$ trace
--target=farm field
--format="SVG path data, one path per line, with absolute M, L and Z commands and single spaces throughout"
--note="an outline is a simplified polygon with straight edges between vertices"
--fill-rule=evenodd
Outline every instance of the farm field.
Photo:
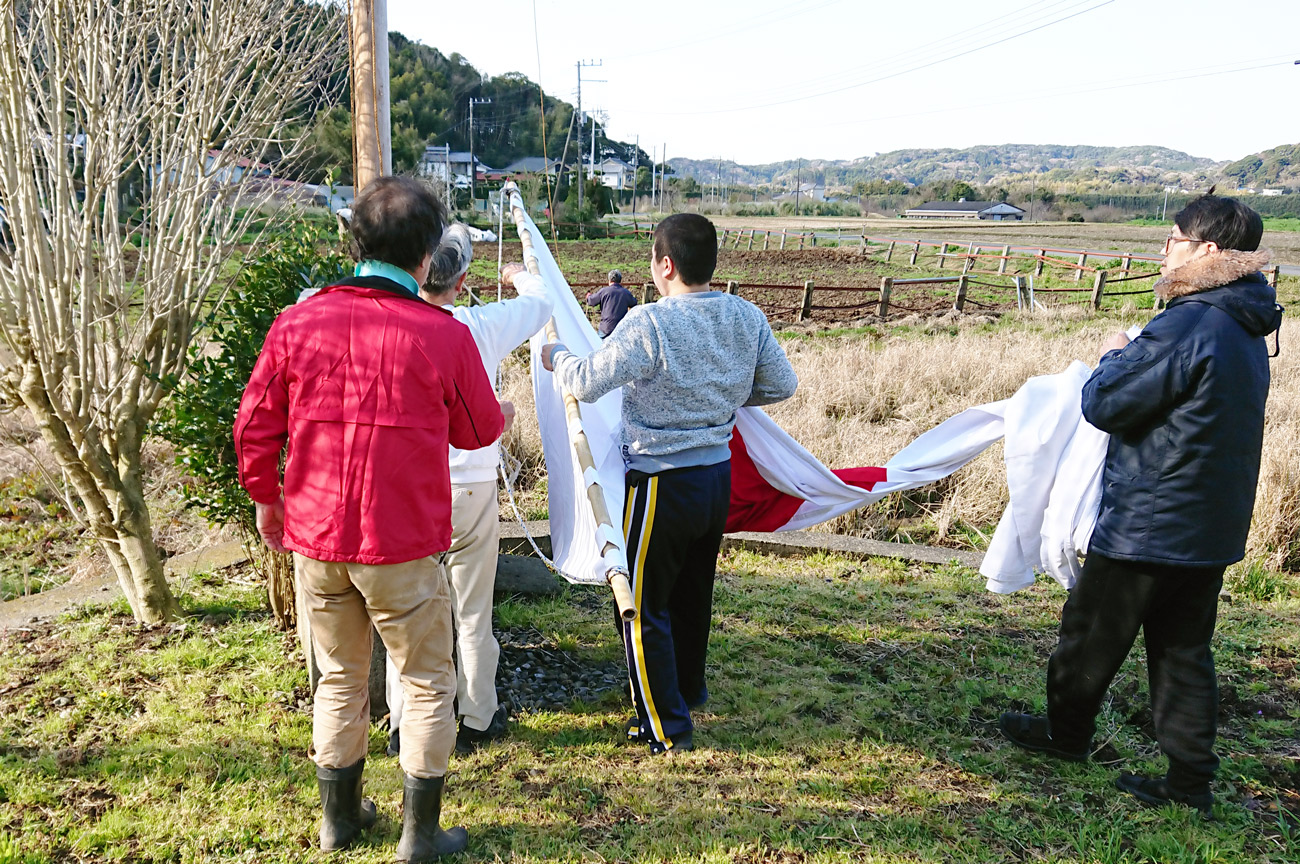
M 833 231 L 838 227 L 847 235 L 858 236 L 865 230 L 868 235 L 928 239 L 976 240 L 981 242 L 1055 246 L 1065 248 L 1109 249 L 1154 255 L 1160 255 L 1169 225 L 1141 225 L 1122 223 L 1017 222 L 944 222 L 935 220 L 873 219 L 830 217 L 770 217 L 710 216 L 720 229 L 749 228 L 775 231 L 783 229 Z M 1268 230 L 1267 225 L 1262 245 L 1274 250 L 1278 263 L 1300 265 L 1300 232 L 1293 230 Z

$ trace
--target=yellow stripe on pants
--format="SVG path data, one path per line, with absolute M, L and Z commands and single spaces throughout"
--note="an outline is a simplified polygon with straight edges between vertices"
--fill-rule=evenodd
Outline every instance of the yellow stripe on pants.
M 654 738 L 671 748 L 673 742 L 664 735 L 661 721 L 658 716 L 650 689 L 642 638 L 641 615 L 630 623 L 636 667 L 633 672 L 638 682 L 638 689 L 644 698 L 646 711 Z M 642 608 L 642 591 L 644 583 L 644 565 L 652 532 L 657 495 L 658 477 L 649 477 L 648 482 L 648 494 L 640 531 L 634 575 L 635 583 L 635 602 L 638 609 Z M 629 526 L 631 510 L 629 510 Z

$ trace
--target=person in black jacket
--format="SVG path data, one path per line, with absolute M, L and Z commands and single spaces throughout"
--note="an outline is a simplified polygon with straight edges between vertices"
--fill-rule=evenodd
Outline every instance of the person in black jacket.
M 1090 756 L 1096 718 L 1109 685 L 1142 630 L 1145 637 L 1156 740 L 1170 763 L 1166 776 L 1154 778 L 1121 773 L 1116 786 L 1149 804 L 1181 803 L 1211 815 L 1218 693 L 1210 644 L 1225 567 L 1243 559 L 1261 460 L 1265 405 L 1270 379 L 1266 336 L 1279 328 L 1282 314 L 1273 289 L 1259 271 L 1268 264 L 1269 252 L 1258 249 L 1264 227 L 1259 214 L 1237 201 L 1212 195 L 1194 198 L 1175 218 L 1155 292 L 1168 306 L 1131 343 L 1123 332 L 1106 342 L 1099 365 L 1083 389 L 1082 408 L 1086 420 L 1111 435 L 1104 467 L 1102 502 L 1084 568 L 1063 609 L 1058 644 L 1048 664 L 1047 717 L 1007 712 L 999 720 L 1003 734 L 1021 748 L 1081 762 Z

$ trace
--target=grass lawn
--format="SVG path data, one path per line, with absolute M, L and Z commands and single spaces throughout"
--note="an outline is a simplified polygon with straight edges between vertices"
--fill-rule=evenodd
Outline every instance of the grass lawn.
M 621 692 L 556 713 L 517 713 L 506 742 L 452 763 L 444 821 L 469 827 L 471 850 L 459 860 L 562 861 L 1043 861 L 1216 862 L 1296 860 L 1300 833 L 1299 684 L 1300 607 L 1293 584 L 1276 600 L 1224 602 L 1216 645 L 1223 693 L 1217 821 L 1205 824 L 1186 809 L 1147 809 L 1111 788 L 1118 769 L 1158 771 L 1140 651 L 1122 668 L 1099 724 L 1100 764 L 1070 765 L 1031 758 L 998 739 L 995 720 L 1003 708 L 1043 709 L 1044 667 L 1064 593 L 1048 583 L 1006 598 L 988 594 L 973 571 L 820 557 L 792 561 L 736 552 L 722 558 L 711 653 L 711 702 L 699 716 L 695 752 L 658 759 L 618 741 L 629 708 Z M 131 623 L 120 604 L 0 637 L 0 862 L 93 861 L 321 860 L 314 846 L 317 814 L 305 673 L 292 639 L 274 628 L 256 587 L 210 577 L 182 599 L 193 615 L 182 624 L 145 630 Z M 587 662 L 610 661 L 621 654 L 602 595 L 577 587 L 558 599 L 505 599 L 498 602 L 498 626 L 536 628 L 557 651 Z M 389 861 L 399 832 L 400 770 L 383 752 L 386 734 L 374 728 L 366 782 L 383 816 L 359 848 L 336 860 Z

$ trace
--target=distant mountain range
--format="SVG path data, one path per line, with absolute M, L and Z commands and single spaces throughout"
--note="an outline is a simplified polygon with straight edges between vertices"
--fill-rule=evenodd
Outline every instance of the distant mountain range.
M 1300 187 L 1300 144 L 1279 146 L 1244 158 L 1228 164 L 1220 171 L 1224 177 L 1236 181 L 1236 185 L 1247 187 L 1288 187 L 1295 188 Z
M 859 181 L 898 180 L 913 186 L 939 181 L 961 180 L 971 184 L 987 185 L 1023 181 L 1036 177 L 1047 182 L 1104 185 L 1166 183 L 1202 184 L 1222 179 L 1237 181 L 1250 177 L 1250 185 L 1264 182 L 1300 185 L 1300 145 L 1287 145 L 1228 164 L 1159 146 L 1118 147 L 1006 144 L 954 149 L 906 149 L 850 160 L 790 160 L 760 165 L 741 165 L 727 161 L 674 158 L 668 162 L 678 174 L 691 176 L 704 186 L 716 182 L 720 175 L 723 182 L 792 189 L 796 182 L 817 182 L 833 188 L 850 187 Z

